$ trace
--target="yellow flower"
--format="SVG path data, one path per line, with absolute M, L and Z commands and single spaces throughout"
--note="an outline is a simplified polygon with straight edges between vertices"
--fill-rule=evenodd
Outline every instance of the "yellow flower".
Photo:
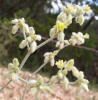
M 84 36 L 85 39 L 89 39 L 89 34 L 87 32 Z
M 57 21 L 56 25 L 57 31 L 61 31 L 61 33 L 64 29 L 64 24 L 62 22 L 58 21 Z
M 84 9 L 85 12 L 89 12 L 91 10 L 90 6 L 86 5 Z
M 57 67 L 60 69 L 64 68 L 65 62 L 62 60 L 60 60 L 56 62 Z

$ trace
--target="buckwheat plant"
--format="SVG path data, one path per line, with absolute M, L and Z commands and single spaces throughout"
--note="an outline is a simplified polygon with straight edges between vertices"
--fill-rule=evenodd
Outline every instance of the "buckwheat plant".
M 62 11 L 61 12 L 57 17 L 56 23 L 55 24 L 50 30 L 50 35 L 49 33 L 50 38 L 38 45 L 37 46 L 37 41 L 41 41 L 42 36 L 35 33 L 34 27 L 28 27 L 30 26 L 26 23 L 24 18 L 16 19 L 12 20 L 11 22 L 13 25 L 12 30 L 12 34 L 16 34 L 19 29 L 23 35 L 24 38 L 23 39 L 19 45 L 20 50 L 21 49 L 25 49 L 23 48 L 27 47 L 28 51 L 21 63 L 19 63 L 18 58 L 14 58 L 12 62 L 8 64 L 8 73 L 7 71 L 4 75 L 4 78 L 9 78 L 10 79 L 6 85 L 1 88 L 0 91 L 4 89 L 12 81 L 16 83 L 19 80 L 26 84 L 26 87 L 30 87 L 31 95 L 35 95 L 36 96 L 36 100 L 40 100 L 40 93 L 43 92 L 47 92 L 52 94 L 53 92 L 51 85 L 56 84 L 62 84 L 66 90 L 67 87 L 68 89 L 68 85 L 72 85 L 77 84 L 78 86 L 78 88 L 77 93 L 81 93 L 83 91 L 89 91 L 88 86 L 89 81 L 88 80 L 84 78 L 84 74 L 83 72 L 78 70 L 76 66 L 74 64 L 74 59 L 66 60 L 59 59 L 58 61 L 55 61 L 55 56 L 63 49 L 68 46 L 73 45 L 71 46 L 80 45 L 84 43 L 85 43 L 85 39 L 89 39 L 89 35 L 87 34 L 88 33 L 84 34 L 81 32 L 72 32 L 72 34 L 70 38 L 69 39 L 65 39 L 65 35 L 64 30 L 68 28 L 68 27 L 72 22 L 73 19 L 79 24 L 82 26 L 84 22 L 84 18 L 86 14 L 90 13 L 91 11 L 90 7 L 88 5 L 84 6 L 82 6 L 71 4 L 67 4 L 67 5 L 62 7 Z M 29 77 L 29 80 L 26 80 L 21 77 L 20 76 L 20 72 L 28 58 L 32 54 L 37 50 L 43 46 L 51 41 L 55 40 L 53 39 L 57 40 L 55 45 L 57 48 L 58 49 L 50 52 L 45 52 L 43 56 L 44 56 L 44 60 L 42 65 Z M 51 67 L 52 65 L 52 68 L 55 64 L 59 70 L 58 70 L 57 74 L 51 77 L 48 82 L 45 82 L 43 77 L 39 75 L 38 79 L 35 80 L 31 78 L 32 76 L 33 75 L 39 72 L 44 66 L 48 64 L 49 62 Z M 72 82 L 70 82 L 67 76 L 68 72 L 69 72 L 72 71 L 73 77 L 74 75 L 77 79 L 76 81 Z M 25 90 L 21 99 L 21 100 L 25 99 L 24 98 Z M 25 89 L 26 91 L 26 88 Z

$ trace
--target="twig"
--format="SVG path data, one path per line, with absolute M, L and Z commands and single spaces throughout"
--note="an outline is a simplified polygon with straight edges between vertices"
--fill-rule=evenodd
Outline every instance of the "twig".
M 98 49 L 97 51 L 96 49 L 83 46 L 72 46 L 75 47 L 88 50 L 93 52 L 98 53 Z
M 5 88 L 9 85 L 8 84 L 12 82 L 12 80 L 9 80 L 1 89 L 0 87 L 0 92 Z
M 32 73 L 32 74 L 29 78 L 29 81 L 32 76 L 33 75 L 39 72 L 47 63 L 42 64 L 35 72 Z M 25 97 L 26 90 L 28 86 L 28 83 L 26 81 L 26 86 L 25 86 L 21 100 L 24 100 L 24 95 Z
M 93 48 L 85 47 L 85 46 L 72 46 L 73 47 L 84 49 L 94 52 L 94 53 L 98 53 L 98 50 L 95 49 Z M 57 40 L 53 40 L 51 42 L 56 43 L 57 42 Z M 48 38 L 43 37 L 42 39 L 44 40 L 47 40 Z M 70 45 L 71 46 L 71 45 Z
M 20 65 L 20 71 L 21 69 L 24 65 L 27 60 L 31 54 L 31 51 L 28 51 L 26 55 L 22 61 Z

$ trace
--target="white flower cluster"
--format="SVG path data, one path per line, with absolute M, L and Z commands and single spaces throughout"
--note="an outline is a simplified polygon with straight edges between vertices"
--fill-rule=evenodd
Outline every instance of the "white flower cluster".
M 15 24 L 12 29 L 12 33 L 15 34 L 18 30 L 19 28 L 23 34 L 24 38 L 24 41 L 23 39 L 19 46 L 19 48 L 23 49 L 24 48 L 27 46 L 30 50 L 31 48 L 31 52 L 34 52 L 36 50 L 37 46 L 37 41 L 36 43 L 37 39 L 39 42 L 41 40 L 41 36 L 40 35 L 36 35 L 35 32 L 34 28 L 33 27 L 29 27 L 25 22 L 24 18 L 20 18 L 22 19 L 16 19 L 12 20 L 12 24 Z
M 44 63 L 46 63 L 50 62 L 51 66 L 54 66 L 55 62 L 55 59 L 54 59 L 56 55 L 57 55 L 59 51 L 57 50 L 53 52 L 46 52 L 44 55 Z
M 71 38 L 69 39 L 69 43 L 74 46 L 75 45 L 79 45 L 84 44 L 85 40 L 85 39 L 89 39 L 89 35 L 86 33 L 84 36 L 82 32 L 78 32 L 78 33 L 73 32 Z
M 13 61 L 13 63 L 9 63 L 8 66 L 9 71 L 6 73 L 5 72 L 4 78 L 7 78 L 9 75 L 12 81 L 17 81 L 18 79 L 19 67 L 19 62 L 17 58 L 14 58 Z
M 74 60 L 72 59 L 68 61 L 66 61 L 60 60 L 55 63 L 59 69 L 58 73 L 56 74 L 58 75 L 53 76 L 50 81 L 50 84 L 58 83 L 62 83 L 66 89 L 70 83 L 66 75 L 67 75 L 69 71 L 72 71 L 73 75 L 77 78 L 76 82 L 80 87 L 79 86 L 78 91 L 79 93 L 84 90 L 87 91 L 89 91 L 88 86 L 88 82 L 89 84 L 88 80 L 84 79 L 84 75 L 83 72 L 78 70 L 74 65 Z
M 52 91 L 50 87 L 44 83 L 44 81 L 43 77 L 39 76 L 38 80 L 30 80 L 28 83 L 31 88 L 31 94 L 34 95 L 39 93 L 40 92 L 46 92 L 51 93 Z
M 15 34 L 16 34 L 16 33 L 18 30 L 19 28 L 21 31 L 22 32 L 29 33 L 29 28 L 28 24 L 25 23 L 25 19 L 23 18 L 19 19 L 15 19 L 11 21 L 13 22 L 10 23 L 14 24 L 13 28 L 12 29 L 12 33 Z
M 10 77 L 12 81 L 16 81 L 19 79 L 24 82 L 28 83 L 31 89 L 31 93 L 34 95 L 35 94 L 37 94 L 41 92 L 52 92 L 52 91 L 49 86 L 55 83 L 59 83 L 63 84 L 66 89 L 70 83 L 77 83 L 79 86 L 78 91 L 79 93 L 84 90 L 87 91 L 89 91 L 88 86 L 89 81 L 84 78 L 84 74 L 83 72 L 78 70 L 74 65 L 74 60 L 72 59 L 68 61 L 58 60 L 60 61 L 55 62 L 55 57 L 59 52 L 62 49 L 66 46 L 71 45 L 75 46 L 76 45 L 80 45 L 84 43 L 85 41 L 85 39 L 89 39 L 89 35 L 87 34 L 83 35 L 82 31 L 77 33 L 73 32 L 71 37 L 69 40 L 65 40 L 64 28 L 65 29 L 67 29 L 70 24 L 71 24 L 73 19 L 75 19 L 75 21 L 81 25 L 83 24 L 84 20 L 84 18 L 85 14 L 90 12 L 91 10 L 89 6 L 88 5 L 84 6 L 75 5 L 71 4 L 67 4 L 67 5 L 63 7 L 62 12 L 58 15 L 56 23 L 57 24 L 50 29 L 50 38 L 48 42 L 46 41 L 40 45 L 42 45 L 42 46 L 49 42 L 51 39 L 56 38 L 57 40 L 56 45 L 59 49 L 52 52 L 46 52 L 44 55 L 44 64 L 42 64 L 43 66 L 48 63 L 52 66 L 56 65 L 59 70 L 57 73 L 58 74 L 54 76 L 50 79 L 49 84 L 45 84 L 43 79 L 40 75 L 38 79 L 39 80 L 33 80 L 27 81 L 19 77 L 18 74 L 20 69 L 19 68 L 19 62 L 17 58 L 14 58 L 12 63 L 10 63 L 8 64 L 9 72 L 8 71 L 5 75 L 5 77 L 11 76 Z M 24 38 L 19 45 L 19 48 L 23 49 L 24 48 L 27 46 L 30 51 L 30 53 L 33 53 L 37 48 L 37 42 L 35 41 L 41 41 L 41 36 L 36 34 L 35 35 L 35 31 L 33 27 L 29 27 L 29 25 L 25 23 L 25 19 L 23 18 L 19 19 L 16 19 L 12 20 L 12 24 L 14 24 L 13 28 L 12 29 L 12 33 L 15 34 L 20 28 L 20 30 L 23 34 Z M 67 75 L 69 71 L 72 71 L 72 74 L 78 79 L 74 82 L 70 82 L 67 77 Z M 22 63 L 25 63 L 26 58 L 24 58 Z M 42 68 L 41 66 L 40 68 Z
M 73 18 L 75 18 L 75 21 L 81 25 L 82 25 L 84 21 L 84 17 L 85 13 L 89 13 L 91 10 L 89 6 L 87 5 L 83 7 L 83 6 L 76 5 L 70 4 L 66 4 L 68 5 L 64 6 L 62 12 L 58 15 L 57 19 L 56 24 L 52 29 L 51 27 L 50 33 L 50 37 L 54 37 L 56 35 L 58 42 L 57 40 L 56 47 L 59 47 L 61 50 L 64 46 L 65 44 L 66 46 L 66 43 L 64 39 L 65 38 L 64 29 L 68 28 L 68 27 L 72 22 Z M 69 43 L 67 40 L 67 45 L 69 45 Z

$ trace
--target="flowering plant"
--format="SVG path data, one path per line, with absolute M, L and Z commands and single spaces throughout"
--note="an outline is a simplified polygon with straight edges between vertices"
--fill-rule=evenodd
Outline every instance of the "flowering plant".
M 84 43 L 85 43 L 85 39 L 89 39 L 89 36 L 86 32 L 85 36 L 82 32 L 73 32 L 70 39 L 66 39 L 65 41 L 65 35 L 64 30 L 68 28 L 68 27 L 72 22 L 72 21 L 74 18 L 77 24 L 78 22 L 81 26 L 84 22 L 84 18 L 85 14 L 90 13 L 91 11 L 90 7 L 88 5 L 84 6 L 75 5 L 71 4 L 67 4 L 67 5 L 62 7 L 62 11 L 61 12 L 57 17 L 56 23 L 50 30 L 50 38 L 39 45 L 37 45 L 37 41 L 41 41 L 42 36 L 35 33 L 34 27 L 28 27 L 30 26 L 26 23 L 24 18 L 16 19 L 12 20 L 12 22 L 10 23 L 14 24 L 12 28 L 12 34 L 16 34 L 18 31 L 19 29 L 23 34 L 23 36 L 24 38 L 19 45 L 20 50 L 21 49 L 25 49 L 23 48 L 27 47 L 28 51 L 26 55 L 21 63 L 20 64 L 17 58 L 13 58 L 13 62 L 8 64 L 9 71 L 4 75 L 5 78 L 9 77 L 10 79 L 8 83 L 3 87 L 0 90 L 0 91 L 6 87 L 11 81 L 17 82 L 19 80 L 27 84 L 31 89 L 31 93 L 32 95 L 36 95 L 37 98 L 41 98 L 39 96 L 40 92 L 44 92 L 53 93 L 52 89 L 49 87 L 54 84 L 58 84 L 58 83 L 63 85 L 65 89 L 69 87 L 67 86 L 71 84 L 75 84 L 79 85 L 78 92 L 79 93 L 84 90 L 88 92 L 89 91 L 88 86 L 89 81 L 84 78 L 84 74 L 83 72 L 78 70 L 74 63 L 74 59 L 66 60 L 61 60 L 55 61 L 55 56 L 63 49 L 68 46 L 73 45 L 71 46 L 80 45 Z M 39 76 L 37 80 L 33 80 L 30 76 L 28 81 L 20 77 L 19 73 L 23 67 L 26 61 L 29 57 L 30 55 L 43 46 L 53 40 L 54 39 L 58 40 L 56 42 L 56 44 L 57 50 L 55 50 L 50 52 L 46 52 L 44 55 L 44 61 L 43 63 L 31 76 L 39 72 L 43 67 L 49 63 L 52 68 L 55 64 L 59 70 L 58 71 L 56 75 L 51 77 L 47 83 L 45 82 L 42 76 Z M 72 82 L 71 83 L 67 77 L 68 72 L 72 71 L 73 77 L 74 75 L 77 79 L 76 81 Z M 22 100 L 25 98 L 23 97 L 22 97 Z

